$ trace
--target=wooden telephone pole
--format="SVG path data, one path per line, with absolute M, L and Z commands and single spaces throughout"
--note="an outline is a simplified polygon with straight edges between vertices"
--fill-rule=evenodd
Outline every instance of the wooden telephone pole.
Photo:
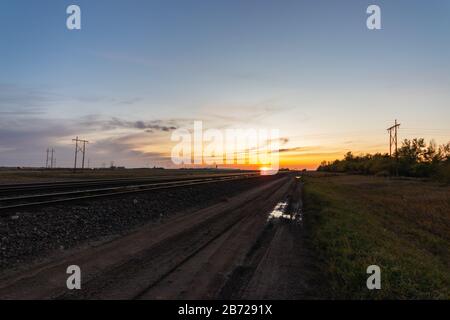
M 49 148 L 47 148 L 46 153 L 46 164 L 45 168 L 47 169 L 49 167 L 48 162 L 49 164 Z
M 391 158 L 392 156 L 393 147 L 395 147 L 394 155 L 396 160 L 395 171 L 396 175 L 398 175 L 398 129 L 400 125 L 395 119 L 395 124 L 386 130 L 389 132 L 389 154 Z
M 48 148 L 47 147 L 46 154 L 46 168 L 53 168 L 55 163 L 55 159 L 54 157 L 55 151 L 53 147 L 51 150 Z M 51 154 L 51 157 L 48 156 Z
M 397 139 L 398 129 L 400 126 L 400 125 L 395 119 L 395 124 L 386 130 L 388 131 L 390 136 L 389 141 L 390 141 L 389 150 L 389 154 L 392 158 L 392 148 L 395 147 L 395 156 L 397 159 L 398 141 Z
M 76 139 L 72 139 L 73 142 L 74 140 L 76 144 L 75 147 L 75 151 L 74 168 L 74 172 L 76 171 L 77 167 L 77 160 L 78 152 L 81 152 L 82 154 L 82 169 L 84 169 L 85 159 L 86 148 L 86 144 L 90 142 L 88 141 L 79 139 L 77 135 Z

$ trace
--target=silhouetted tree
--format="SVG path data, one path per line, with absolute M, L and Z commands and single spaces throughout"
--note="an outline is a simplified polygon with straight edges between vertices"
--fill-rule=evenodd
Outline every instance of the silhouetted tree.
M 423 138 L 417 138 L 410 140 L 406 139 L 404 140 L 395 157 L 391 157 L 387 154 L 378 153 L 373 155 L 369 154 L 356 156 L 351 152 L 346 153 L 343 160 L 336 160 L 332 162 L 325 162 L 324 160 L 318 168 L 319 171 L 356 173 L 364 174 L 388 175 L 392 172 L 394 172 L 393 168 L 397 168 L 399 174 L 404 176 L 421 177 L 432 177 L 447 181 L 450 181 L 450 142 L 446 144 L 438 146 L 433 140 L 427 145 Z

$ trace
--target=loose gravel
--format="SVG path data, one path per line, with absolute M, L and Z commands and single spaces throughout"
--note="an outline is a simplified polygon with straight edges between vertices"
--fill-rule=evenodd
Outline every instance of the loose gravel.
M 74 247 L 127 233 L 139 226 L 149 222 L 159 223 L 168 217 L 181 212 L 185 212 L 206 207 L 276 178 L 268 176 L 245 180 L 221 182 L 176 189 L 162 190 L 119 196 L 112 198 L 97 199 L 82 203 L 62 205 L 35 209 L 31 212 L 18 212 L 13 216 L 0 218 L 0 270 L 4 271 L 44 257 L 57 250 L 65 251 Z

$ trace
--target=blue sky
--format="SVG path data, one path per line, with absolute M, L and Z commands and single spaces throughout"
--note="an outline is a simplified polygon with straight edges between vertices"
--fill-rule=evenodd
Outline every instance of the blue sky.
M 401 138 L 420 136 L 446 143 L 450 136 L 450 1 L 271 1 L 235 0 L 121 1 L 1 0 L 0 5 L 0 152 L 0 165 L 42 165 L 45 147 L 56 146 L 60 165 L 70 165 L 72 148 L 70 139 L 77 134 L 93 141 L 89 154 L 95 166 L 114 159 L 118 164 L 130 166 L 164 164 L 170 149 L 170 128 L 188 124 L 191 119 L 203 120 L 211 127 L 240 126 L 278 127 L 287 139 L 286 148 L 302 147 L 307 151 L 293 155 L 300 165 L 313 165 L 322 159 L 335 158 L 350 150 L 358 152 L 386 151 L 387 138 L 385 130 L 397 117 L 402 124 Z M 78 4 L 82 11 L 82 31 L 66 30 L 66 6 Z M 369 4 L 378 4 L 382 11 L 382 30 L 371 31 L 366 28 L 366 9 Z

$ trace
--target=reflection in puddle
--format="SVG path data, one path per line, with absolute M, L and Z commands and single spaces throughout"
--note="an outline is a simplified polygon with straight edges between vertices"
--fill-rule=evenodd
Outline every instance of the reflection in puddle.
M 275 219 L 284 218 L 285 215 L 286 217 L 286 218 L 290 219 L 290 215 L 286 214 L 288 203 L 287 201 L 283 201 L 278 203 L 270 214 L 268 220 Z
M 277 220 L 285 220 L 296 221 L 301 222 L 302 218 L 300 206 L 300 203 L 292 203 L 291 207 L 290 205 L 289 207 L 289 200 L 285 200 L 278 203 L 269 215 L 268 217 L 268 221 Z

